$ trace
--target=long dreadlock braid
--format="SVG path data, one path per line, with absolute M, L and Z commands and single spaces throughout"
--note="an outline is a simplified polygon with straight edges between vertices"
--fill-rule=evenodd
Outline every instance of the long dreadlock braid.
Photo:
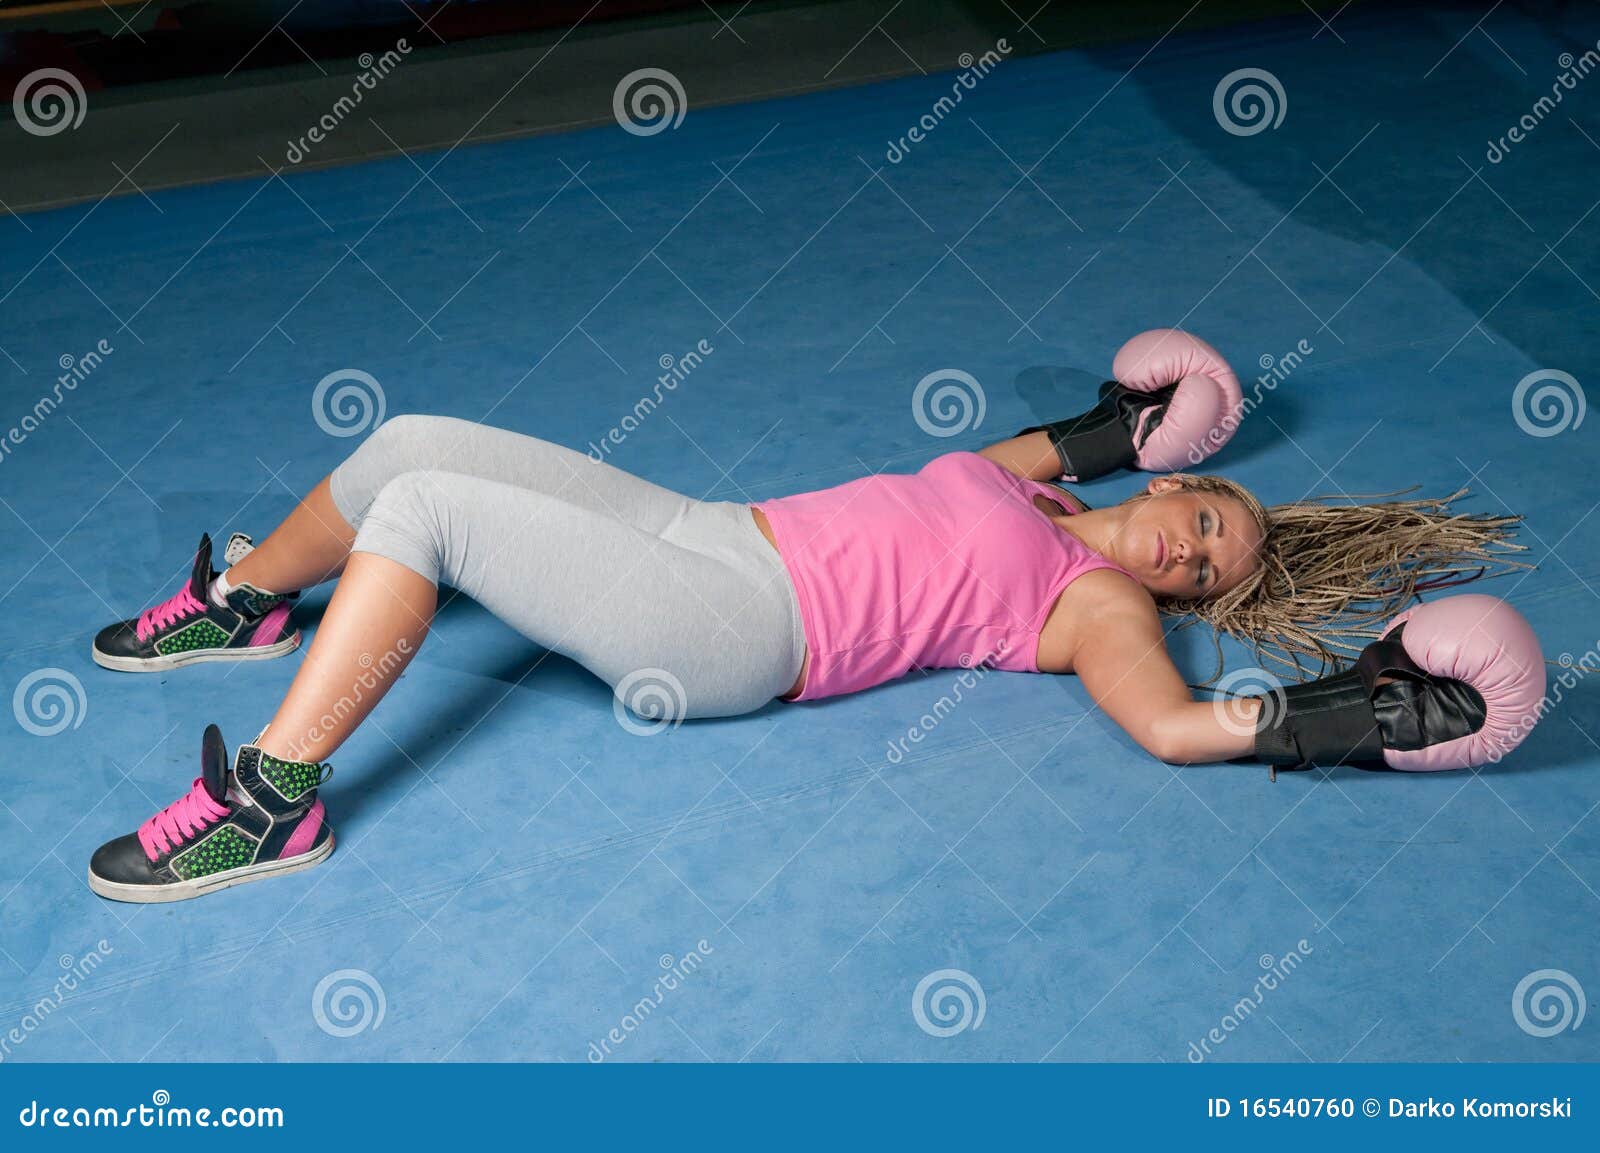
M 1415 601 L 1419 593 L 1530 566 L 1507 555 L 1524 549 L 1510 540 L 1520 516 L 1456 513 L 1450 506 L 1468 491 L 1464 488 L 1439 499 L 1383 500 L 1404 492 L 1358 497 L 1318 497 L 1266 509 L 1244 486 L 1221 477 L 1178 474 L 1176 478 L 1185 489 L 1230 496 L 1244 507 L 1262 532 L 1261 566 L 1240 585 L 1215 597 L 1200 599 L 1158 598 L 1161 612 L 1212 625 L 1218 635 L 1216 680 L 1222 669 L 1220 636 L 1227 635 L 1249 646 L 1258 656 L 1292 668 L 1301 680 L 1341 663 L 1338 653 L 1357 653 L 1388 619 Z M 1307 661 L 1316 661 L 1320 668 L 1308 671 Z

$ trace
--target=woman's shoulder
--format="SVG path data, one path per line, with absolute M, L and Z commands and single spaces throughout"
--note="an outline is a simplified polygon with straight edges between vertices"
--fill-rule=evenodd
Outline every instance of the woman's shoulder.
M 1097 616 L 1114 613 L 1128 613 L 1155 618 L 1160 615 L 1151 594 L 1131 575 L 1122 569 L 1114 566 L 1101 566 L 1084 573 L 1072 581 L 1063 592 L 1057 607 L 1069 605 L 1085 613 Z
M 1068 672 L 1079 642 L 1090 630 L 1123 629 L 1133 638 L 1160 629 L 1159 613 L 1151 595 L 1129 574 L 1115 567 L 1099 567 L 1077 577 L 1061 593 L 1040 631 L 1039 667 L 1046 672 Z

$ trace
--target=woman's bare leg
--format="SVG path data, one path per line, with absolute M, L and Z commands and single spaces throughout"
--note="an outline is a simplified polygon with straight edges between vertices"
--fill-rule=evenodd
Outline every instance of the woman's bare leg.
M 329 480 L 325 477 L 268 537 L 247 556 L 228 571 L 229 585 L 249 584 L 271 592 L 286 593 L 307 589 L 339 575 L 349 557 L 356 530 L 346 522 L 332 499 Z
M 325 761 L 359 725 L 398 678 L 426 637 L 436 605 L 437 591 L 433 581 L 388 558 L 370 553 L 352 552 L 305 660 L 259 745 L 267 754 L 287 761 Z M 268 542 L 293 524 L 293 516 Z M 305 531 L 305 525 L 294 525 L 295 532 Z

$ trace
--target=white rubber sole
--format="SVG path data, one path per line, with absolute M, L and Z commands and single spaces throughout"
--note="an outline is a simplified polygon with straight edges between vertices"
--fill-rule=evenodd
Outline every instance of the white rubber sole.
M 245 661 L 270 659 L 285 655 L 297 649 L 301 642 L 301 633 L 297 630 L 289 637 L 272 645 L 234 649 L 198 649 L 172 655 L 147 658 L 124 657 L 106 654 L 92 647 L 92 660 L 102 667 L 116 671 L 147 673 L 164 671 L 190 664 L 218 661 Z
M 88 882 L 92 891 L 105 898 L 121 902 L 147 904 L 173 902 L 196 898 L 218 890 L 271 877 L 285 875 L 313 867 L 331 855 L 334 847 L 334 836 L 330 833 L 328 840 L 320 847 L 298 857 L 242 867 L 183 882 L 159 886 L 128 885 L 109 881 L 99 877 L 91 870 L 88 874 Z

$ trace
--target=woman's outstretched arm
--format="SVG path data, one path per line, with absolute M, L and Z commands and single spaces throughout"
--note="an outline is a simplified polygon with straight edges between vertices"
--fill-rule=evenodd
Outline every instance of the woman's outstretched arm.
M 1056 480 L 1063 474 L 1060 458 L 1047 432 L 1041 430 L 1023 434 L 985 447 L 979 454 L 1018 476 L 1040 481 Z
M 1195 699 L 1167 653 L 1158 614 L 1147 596 L 1133 596 L 1134 590 L 1110 589 L 1076 630 L 1081 636 L 1072 653 L 1072 667 L 1096 703 L 1148 752 L 1169 763 L 1206 763 L 1250 756 L 1255 751 L 1254 728 L 1260 702 L 1246 699 L 1223 704 Z M 1081 580 L 1092 581 L 1101 574 L 1090 573 Z

